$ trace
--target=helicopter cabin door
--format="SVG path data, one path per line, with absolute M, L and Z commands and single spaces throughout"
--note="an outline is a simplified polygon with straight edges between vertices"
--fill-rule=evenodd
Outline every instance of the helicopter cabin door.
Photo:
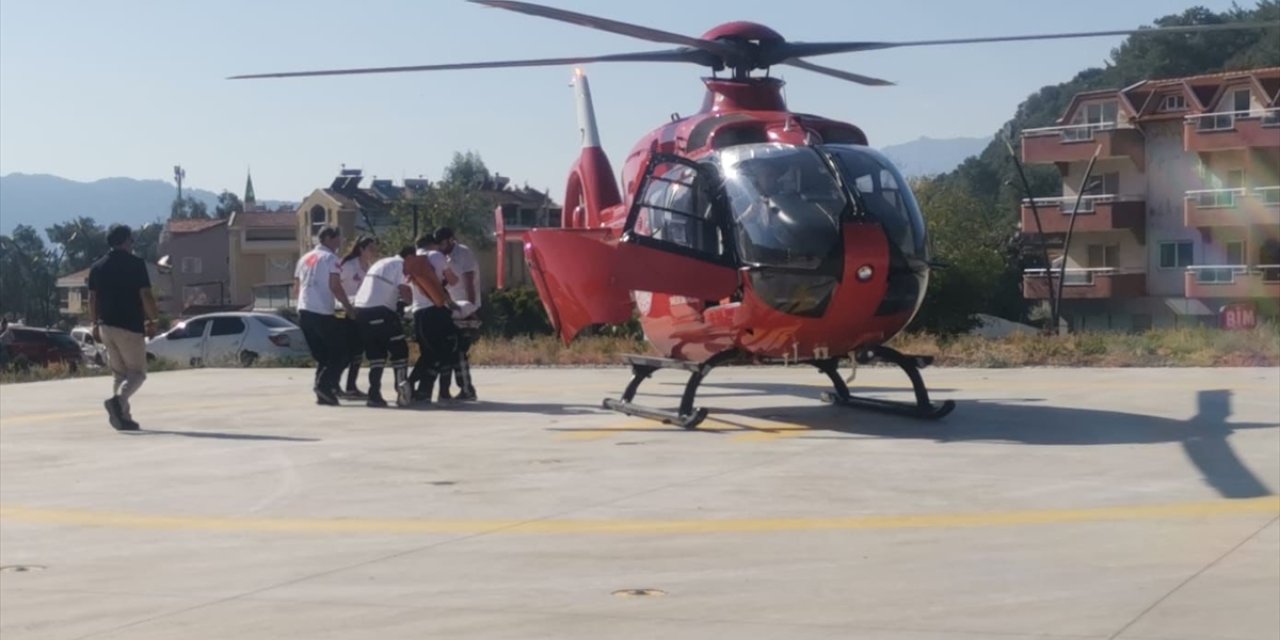
M 676 295 L 707 301 L 718 301 L 735 294 L 739 284 L 721 207 L 716 205 L 717 180 L 713 169 L 672 154 L 653 154 L 631 207 L 617 251 L 615 266 L 615 285 L 631 290 Z

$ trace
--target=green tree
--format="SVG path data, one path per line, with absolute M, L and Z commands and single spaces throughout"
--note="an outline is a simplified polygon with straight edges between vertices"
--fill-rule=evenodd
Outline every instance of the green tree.
M 915 194 L 925 214 L 934 257 L 948 265 L 932 272 L 924 304 L 914 323 L 914 327 L 943 335 L 951 335 L 967 331 L 976 325 L 975 314 L 982 312 L 989 313 L 1000 303 L 1001 283 L 1009 269 L 1007 254 L 1008 239 L 1015 233 L 1012 225 L 999 220 L 983 202 L 960 186 L 920 180 L 915 186 Z
M 57 320 L 57 305 L 53 259 L 46 247 L 44 241 L 35 229 L 26 225 L 17 225 L 11 235 L 0 235 L 0 312 L 15 319 L 21 318 L 28 324 L 35 326 L 47 325 Z
M 164 223 L 158 219 L 134 230 L 134 253 L 150 264 L 159 260 L 159 249 L 160 237 L 164 228 Z
M 171 206 L 171 210 L 170 219 L 210 219 L 207 207 L 203 201 L 199 201 L 189 196 L 187 196 L 180 200 L 175 199 Z
M 71 221 L 52 225 L 46 229 L 46 235 L 57 248 L 56 252 L 60 260 L 56 266 L 58 274 L 67 274 L 86 268 L 108 251 L 106 239 L 106 230 L 92 218 L 82 216 Z
M 214 212 L 214 217 L 221 219 L 227 219 L 234 213 L 244 213 L 244 205 L 240 198 L 232 192 L 224 190 L 218 197 L 218 203 Z
M 463 242 L 476 249 L 491 246 L 493 241 L 488 232 L 490 219 L 494 206 L 491 199 L 475 189 L 470 189 L 454 183 L 441 182 L 398 202 L 392 212 L 396 229 L 384 239 L 384 251 L 392 251 L 405 244 L 413 244 L 413 222 L 416 208 L 419 233 L 425 233 L 441 227 L 451 227 Z
M 464 152 L 455 152 L 449 166 L 445 168 L 442 178 L 442 182 L 454 186 L 473 189 L 478 189 L 491 178 L 491 174 L 478 153 L 471 151 Z

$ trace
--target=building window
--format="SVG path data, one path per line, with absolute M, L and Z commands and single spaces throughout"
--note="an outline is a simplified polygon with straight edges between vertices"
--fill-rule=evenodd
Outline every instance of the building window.
M 69 300 L 70 288 L 60 287 L 58 289 L 59 305 L 61 309 L 69 309 Z
M 1233 94 L 1233 111 L 1240 112 L 1246 112 L 1250 111 L 1250 91 L 1247 89 L 1238 89 Z
M 1105 245 L 1096 244 L 1088 246 L 1088 268 L 1118 268 L 1119 256 L 1119 245 Z
M 1226 255 L 1226 265 L 1235 266 L 1241 266 L 1245 264 L 1246 260 L 1246 244 L 1242 241 L 1231 241 L 1225 243 Z
M 1097 125 L 1106 124 L 1115 124 L 1118 116 L 1118 103 L 1114 101 L 1107 101 L 1109 102 L 1087 104 L 1082 111 L 1083 121 L 1081 124 L 1093 124 Z
M 1186 110 L 1186 103 L 1185 96 L 1180 94 L 1172 94 L 1164 96 L 1160 105 L 1159 110 L 1163 112 L 1182 111 Z
M 1114 172 L 1092 176 L 1084 195 L 1118 195 L 1120 188 L 1120 178 L 1118 172 Z
M 202 262 L 201 258 L 188 256 L 182 258 L 181 265 L 181 272 L 185 274 L 202 274 Z
M 1160 268 L 1165 269 L 1184 268 L 1193 265 L 1193 242 L 1189 241 L 1179 241 L 1177 242 L 1168 242 L 1160 243 Z
M 317 237 L 321 228 L 327 224 L 327 211 L 319 205 L 312 207 L 309 213 L 310 219 L 310 236 L 313 238 Z

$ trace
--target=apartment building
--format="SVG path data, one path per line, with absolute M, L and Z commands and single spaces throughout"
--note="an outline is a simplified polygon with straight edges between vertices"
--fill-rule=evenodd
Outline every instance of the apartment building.
M 229 288 L 229 265 L 227 219 L 174 219 L 166 222 L 159 240 L 159 253 L 171 260 L 173 288 L 177 294 L 163 311 L 174 317 L 188 316 L 209 309 L 216 309 L 228 304 L 231 300 Z
M 1127 330 L 1217 322 L 1220 309 L 1231 303 L 1242 303 L 1263 316 L 1276 317 L 1280 294 L 1280 67 L 1162 80 L 1144 81 L 1122 89 L 1077 94 L 1056 126 L 1022 131 L 1022 162 L 1055 165 L 1062 177 L 1061 196 L 1035 199 L 1041 227 L 1038 231 L 1031 201 L 1024 201 L 1021 213 L 1022 233 L 1044 235 L 1054 267 L 1062 266 L 1064 238 L 1075 212 L 1074 231 L 1064 259 L 1063 315 L 1075 330 Z M 1030 269 L 1023 276 L 1023 295 L 1028 300 L 1048 300 L 1050 288 L 1043 269 Z M 1081 189 L 1081 181 L 1096 150 L 1098 155 L 1090 182 Z
M 257 310 L 271 311 L 293 305 L 290 292 L 296 261 L 300 257 L 298 235 L 298 215 L 295 211 L 285 210 L 269 211 L 255 207 L 246 207 L 246 211 L 232 214 L 228 222 L 227 248 L 230 259 L 229 273 L 231 297 L 235 304 Z

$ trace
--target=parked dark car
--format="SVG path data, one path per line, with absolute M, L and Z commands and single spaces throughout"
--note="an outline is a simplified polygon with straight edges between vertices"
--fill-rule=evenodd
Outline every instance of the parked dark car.
M 38 328 L 11 325 L 9 329 L 13 340 L 3 347 L 8 351 L 3 357 L 7 366 L 27 366 L 34 365 L 45 366 L 53 363 L 64 362 L 74 369 L 84 360 L 84 355 L 79 345 L 68 332 Z

